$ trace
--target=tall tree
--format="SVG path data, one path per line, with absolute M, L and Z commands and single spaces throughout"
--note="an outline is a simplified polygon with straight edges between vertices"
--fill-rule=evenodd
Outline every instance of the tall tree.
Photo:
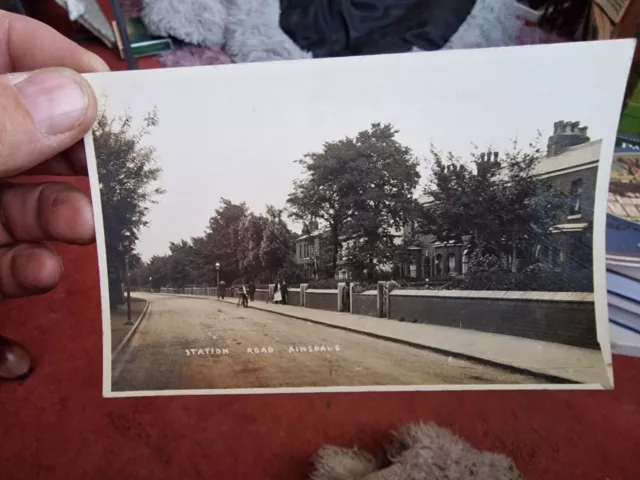
M 263 269 L 260 254 L 265 229 L 267 224 L 267 220 L 264 216 L 260 216 L 250 213 L 244 219 L 240 226 L 239 239 L 240 250 L 239 256 L 243 273 L 253 277 L 259 274 Z
M 450 152 L 444 156 L 432 148 L 432 169 L 431 182 L 425 192 L 432 200 L 424 207 L 421 218 L 422 230 L 443 241 L 457 241 L 468 240 L 476 256 L 490 255 L 505 256 L 511 258 L 511 269 L 515 271 L 517 256 L 530 252 L 535 244 L 547 241 L 552 227 L 566 208 L 566 197 L 545 180 L 535 175 L 537 166 L 543 154 L 536 139 L 527 150 L 520 149 L 515 141 L 511 149 L 500 156 L 495 152 L 472 152 L 470 163 Z
M 419 163 L 409 147 L 401 144 L 396 138 L 398 131 L 389 124 L 382 125 L 375 122 L 370 129 L 360 132 L 354 140 L 357 153 L 352 169 L 360 180 L 351 194 L 351 205 L 352 211 L 347 227 L 347 237 L 351 240 L 344 257 L 352 272 L 357 275 L 364 269 L 371 275 L 377 266 L 390 264 L 397 255 L 400 240 L 404 228 L 412 219 L 416 203 L 414 196 L 420 177 L 418 169 Z
M 291 217 L 304 221 L 319 219 L 328 230 L 330 243 L 332 247 L 331 264 L 335 272 L 340 257 L 344 258 L 353 268 L 360 268 L 371 259 L 385 263 L 393 257 L 395 230 L 401 229 L 413 207 L 413 193 L 419 181 L 418 164 L 410 149 L 396 140 L 397 131 L 391 124 L 373 123 L 369 129 L 360 132 L 353 138 L 349 137 L 336 141 L 325 143 L 321 151 L 305 155 L 298 163 L 304 167 L 304 177 L 294 182 L 294 189 L 287 201 Z M 341 245 L 346 238 L 350 247 L 340 256 Z
M 283 219 L 283 211 L 272 206 L 267 206 L 266 222 L 260 249 L 260 257 L 262 265 L 271 277 L 286 265 L 293 255 L 294 236 Z
M 245 203 L 235 204 L 229 199 L 221 198 L 219 207 L 215 210 L 215 214 L 210 220 L 205 236 L 206 248 L 206 264 L 209 265 L 215 275 L 214 265 L 217 261 L 221 266 L 220 273 L 221 279 L 225 279 L 231 283 L 242 274 L 242 266 L 238 254 L 240 250 L 240 241 L 239 237 L 242 223 L 248 214 L 248 209 Z
M 134 125 L 134 119 L 129 112 L 117 117 L 109 117 L 103 109 L 99 113 L 93 130 L 93 134 L 101 196 L 109 279 L 110 304 L 114 307 L 124 303 L 123 291 L 122 287 L 125 251 L 133 252 L 141 228 L 147 225 L 146 216 L 157 195 L 164 193 L 163 189 L 156 185 L 162 169 L 158 166 L 155 149 L 151 146 L 143 144 L 143 140 L 158 123 L 158 112 L 154 109 L 143 118 L 140 126 Z

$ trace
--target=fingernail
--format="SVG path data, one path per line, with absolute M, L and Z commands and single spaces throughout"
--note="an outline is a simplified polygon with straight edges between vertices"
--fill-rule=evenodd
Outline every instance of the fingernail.
M 14 84 L 21 95 L 23 102 L 38 128 L 47 135 L 56 135 L 64 133 L 76 127 L 83 120 L 88 104 L 88 97 L 83 87 L 69 75 L 61 72 L 49 71 L 47 72 L 37 72 L 30 75 Z
M 0 336 L 0 380 L 21 380 L 29 376 L 32 371 L 32 364 L 30 356 L 24 347 L 18 343 Z

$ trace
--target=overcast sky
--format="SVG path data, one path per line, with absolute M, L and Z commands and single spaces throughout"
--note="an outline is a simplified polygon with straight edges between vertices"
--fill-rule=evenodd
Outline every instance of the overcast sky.
M 418 157 L 426 157 L 432 142 L 440 149 L 466 154 L 473 142 L 479 146 L 506 147 L 514 136 L 528 142 L 540 128 L 546 141 L 556 120 L 580 121 L 593 139 L 614 138 L 632 45 L 624 41 L 562 45 L 332 59 L 109 73 L 88 76 L 99 96 L 108 95 L 107 110 L 113 116 L 128 108 L 137 120 L 157 105 L 160 123 L 146 140 L 155 146 L 163 172 L 160 183 L 167 191 L 152 208 L 148 218 L 150 225 L 142 233 L 137 249 L 145 260 L 156 254 L 168 253 L 168 242 L 202 234 L 221 197 L 245 203 L 256 213 L 262 213 L 266 204 L 283 207 L 293 181 L 302 173 L 294 161 L 306 153 L 319 150 L 324 142 L 351 136 L 377 122 L 391 122 L 399 131 L 397 139 L 411 148 Z

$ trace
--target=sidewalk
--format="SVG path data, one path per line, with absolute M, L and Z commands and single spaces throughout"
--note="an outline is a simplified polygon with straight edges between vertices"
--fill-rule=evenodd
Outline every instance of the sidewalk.
M 361 333 L 368 335 L 431 349 L 447 355 L 460 356 L 474 360 L 508 367 L 550 377 L 549 382 L 557 383 L 563 379 L 570 382 L 609 385 L 603 357 L 600 351 L 504 335 L 431 325 L 408 323 L 388 319 L 321 310 L 296 306 L 270 304 L 258 301 L 249 304 L 251 308 Z M 223 300 L 233 305 L 237 305 L 237 297 Z M 218 300 L 213 297 L 198 297 Z

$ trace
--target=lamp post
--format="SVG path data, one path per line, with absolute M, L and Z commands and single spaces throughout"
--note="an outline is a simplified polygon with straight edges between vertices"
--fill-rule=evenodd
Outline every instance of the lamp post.
M 150 275 L 149 280 L 149 291 L 151 294 L 152 290 L 152 278 Z
M 219 272 L 220 266 L 219 262 L 216 262 L 215 266 L 216 270 L 216 287 L 219 288 Z
M 123 251 L 124 255 L 125 265 L 125 284 L 127 300 L 127 320 L 125 325 L 132 325 L 131 312 L 131 301 L 130 282 L 129 259 L 132 237 L 131 239 L 131 235 L 128 231 L 124 230 L 121 233 L 122 237 L 121 242 L 121 247 Z

